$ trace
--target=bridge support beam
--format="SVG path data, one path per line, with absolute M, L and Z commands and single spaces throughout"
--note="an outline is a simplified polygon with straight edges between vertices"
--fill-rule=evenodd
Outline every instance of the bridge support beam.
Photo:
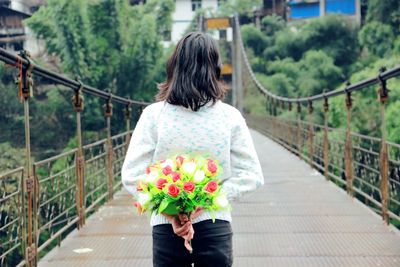
M 381 128 L 381 137 L 380 160 L 380 188 L 381 194 L 382 216 L 383 219 L 388 225 L 390 220 L 388 207 L 390 198 L 389 193 L 389 161 L 388 146 L 386 140 L 387 133 L 386 129 L 385 114 L 385 105 L 388 99 L 388 90 L 386 86 L 386 81 L 380 79 L 381 85 L 378 92 L 378 95 L 380 103 Z M 381 69 L 382 73 L 385 69 Z
M 126 133 L 125 142 L 125 154 L 128 150 L 131 137 L 130 130 L 131 110 L 132 112 L 131 106 L 129 103 L 127 106 L 126 104 L 125 111 L 126 129 L 127 135 Z
M 354 193 L 353 188 L 353 164 L 352 147 L 351 126 L 352 101 L 351 94 L 350 92 L 346 92 L 346 108 L 347 112 L 346 129 L 345 150 L 345 167 L 346 185 L 347 193 L 352 196 L 353 196 Z
M 108 187 L 108 198 L 109 200 L 113 199 L 113 182 L 114 178 L 113 171 L 113 148 L 111 136 L 111 125 L 112 109 L 111 96 L 107 101 L 105 105 L 104 104 L 105 111 L 104 115 L 106 119 L 106 123 L 107 127 L 106 129 L 107 133 L 107 167 Z
M 312 119 L 313 109 L 312 103 L 310 100 L 309 105 L 309 130 L 308 134 L 309 148 L 309 163 L 312 168 L 314 165 L 313 160 L 314 162 L 314 127 Z
M 232 58 L 233 65 L 232 88 L 232 105 L 236 107 L 239 111 L 243 112 L 243 98 L 244 94 L 243 90 L 242 71 L 242 62 L 241 49 L 245 49 L 240 47 L 241 40 L 239 39 L 240 33 L 239 22 L 238 24 L 239 19 L 239 15 L 236 13 L 234 16 L 234 23 L 232 23 L 233 37 L 233 51 L 232 55 L 233 59 Z
M 301 160 L 302 158 L 302 136 L 301 119 L 301 105 L 302 104 L 298 103 L 297 108 L 297 145 L 298 155 Z
M 324 109 L 324 122 L 323 141 L 323 150 L 324 170 L 324 175 L 327 180 L 329 180 L 329 146 L 328 127 L 328 117 L 329 107 L 328 100 L 329 99 L 325 98 L 323 107 Z
M 37 214 L 37 192 L 39 183 L 38 183 L 33 165 L 31 153 L 30 130 L 30 109 L 29 104 L 30 100 L 33 96 L 33 81 L 31 77 L 33 68 L 33 64 L 31 63 L 29 53 L 26 51 L 22 51 L 17 58 L 17 67 L 19 70 L 19 76 L 17 81 L 19 93 L 19 99 L 23 102 L 24 108 L 25 144 L 25 164 L 23 181 L 23 185 L 21 191 L 22 195 L 21 200 L 22 212 L 21 216 L 22 236 L 22 250 L 24 254 L 25 261 L 25 265 L 29 267 L 37 266 L 37 227 L 38 229 L 37 223 L 38 219 Z M 21 59 L 22 58 L 28 61 L 28 65 L 24 70 Z
M 77 151 L 75 159 L 76 177 L 76 201 L 77 211 L 79 219 L 77 224 L 79 230 L 85 223 L 85 177 L 84 173 L 85 165 L 85 160 L 84 156 L 82 139 L 81 120 L 81 113 L 83 110 L 84 103 L 83 100 L 82 91 L 83 85 L 81 84 L 79 88 L 75 90 L 75 93 L 72 99 L 74 109 L 76 113 L 76 125 L 77 129 L 76 131 L 77 147 Z

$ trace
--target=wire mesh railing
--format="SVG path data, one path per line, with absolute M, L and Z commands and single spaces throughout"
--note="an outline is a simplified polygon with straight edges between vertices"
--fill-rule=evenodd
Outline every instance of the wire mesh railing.
M 238 60 L 244 62 L 242 71 L 246 71 L 246 87 L 251 83 L 266 97 L 267 103 L 271 110 L 270 115 L 263 117 L 247 115 L 248 124 L 252 127 L 258 129 L 306 161 L 314 168 L 324 174 L 327 179 L 331 180 L 346 190 L 351 196 L 355 196 L 381 215 L 387 223 L 392 222 L 400 226 L 400 145 L 386 141 L 387 137 L 385 121 L 385 108 L 389 94 L 386 81 L 400 76 L 400 65 L 390 70 L 381 69 L 377 76 L 352 84 L 346 84 L 345 88 L 307 97 L 291 98 L 279 96 L 271 92 L 259 82 L 250 65 L 241 36 L 238 16 L 235 16 L 232 21 L 233 25 L 237 30 L 236 46 L 240 49 L 241 56 Z M 353 102 L 352 94 L 364 90 L 369 90 L 374 85 L 378 86 L 378 101 L 380 113 L 380 137 L 372 137 L 351 131 Z M 343 97 L 346 109 L 346 129 L 328 127 L 329 102 L 332 98 Z M 321 108 L 324 124 L 313 123 L 314 106 L 315 102 L 322 102 Z M 297 106 L 296 120 L 277 115 L 276 110 L 283 110 L 295 112 Z M 308 115 L 304 116 L 301 109 L 305 106 L 308 110 Z
M 19 97 L 24 107 L 25 145 L 25 161 L 22 166 L 0 175 L 0 266 L 37 266 L 39 257 L 43 255 L 62 240 L 67 234 L 75 228 L 81 228 L 85 223 L 85 219 L 106 201 L 112 199 L 114 194 L 121 186 L 120 172 L 129 143 L 132 131 L 130 125 L 132 105 L 136 105 L 140 112 L 148 103 L 125 98 L 88 86 L 57 73 L 48 70 L 34 64 L 25 51 L 16 56 L 0 48 L 0 60 L 18 69 L 18 85 Z M 76 118 L 76 147 L 51 157 L 36 162 L 31 155 L 31 147 L 30 102 L 32 98 L 33 81 L 32 74 L 45 78 L 53 83 L 62 85 L 72 89 L 73 98 L 71 112 L 75 112 Z M 104 110 L 106 138 L 84 145 L 82 139 L 82 132 L 81 114 L 83 110 L 83 94 L 85 94 L 105 100 Z M 113 102 L 124 106 L 126 129 L 112 137 L 111 130 L 111 118 L 113 114 Z

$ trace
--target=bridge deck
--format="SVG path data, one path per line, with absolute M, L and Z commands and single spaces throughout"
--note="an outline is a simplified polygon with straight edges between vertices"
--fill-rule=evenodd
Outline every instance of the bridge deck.
M 266 183 L 263 188 L 235 203 L 233 208 L 234 250 L 234 266 L 317 266 L 349 266 L 353 267 L 380 266 L 400 266 L 400 235 L 395 229 L 384 225 L 383 221 L 371 211 L 357 201 L 347 196 L 345 192 L 334 185 L 286 150 L 257 132 L 251 131 L 263 167 Z M 116 194 L 114 200 L 102 208 L 87 220 L 85 227 L 79 231 L 74 231 L 62 242 L 61 246 L 54 249 L 40 261 L 39 266 L 74 266 L 96 267 L 105 266 L 152 266 L 151 257 L 151 229 L 146 216 L 136 216 L 133 211 L 132 199 L 124 190 Z

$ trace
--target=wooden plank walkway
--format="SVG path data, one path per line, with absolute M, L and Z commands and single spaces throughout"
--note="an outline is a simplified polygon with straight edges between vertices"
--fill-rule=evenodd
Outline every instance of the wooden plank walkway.
M 385 226 L 380 218 L 356 200 L 350 198 L 344 192 L 279 145 L 257 132 L 252 131 L 253 139 L 262 164 L 265 178 L 265 186 L 256 192 L 245 197 L 233 205 L 234 255 L 234 266 L 302 266 L 313 267 L 332 266 L 365 267 L 369 266 L 400 267 L 400 236 L 398 231 L 392 227 Z M 74 267 L 81 266 L 90 267 L 113 266 L 152 266 L 151 233 L 148 217 L 135 215 L 131 197 L 123 190 L 116 195 L 114 200 L 102 208 L 87 220 L 85 227 L 79 231 L 74 231 L 62 242 L 61 246 L 54 249 L 40 261 L 39 266 Z

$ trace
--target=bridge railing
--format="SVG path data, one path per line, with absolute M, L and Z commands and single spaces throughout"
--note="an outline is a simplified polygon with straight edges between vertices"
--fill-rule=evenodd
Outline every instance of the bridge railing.
M 323 174 L 328 179 L 345 189 L 349 195 L 356 197 L 380 214 L 386 223 L 392 222 L 400 226 L 400 145 L 387 141 L 387 137 L 385 121 L 385 107 L 388 101 L 389 91 L 387 87 L 387 81 L 400 75 L 400 65 L 390 70 L 381 69 L 377 76 L 352 84 L 348 84 L 342 89 L 327 92 L 307 97 L 291 98 L 276 95 L 263 86 L 257 79 L 252 69 L 247 56 L 239 29 L 237 43 L 240 48 L 241 56 L 240 60 L 244 62 L 243 70 L 248 78 L 245 84 L 252 83 L 266 98 L 267 104 L 270 108 L 270 114 L 264 117 L 247 115 L 247 120 L 250 126 L 263 132 L 308 163 Z M 377 85 L 378 89 L 380 118 L 380 137 L 373 137 L 351 132 L 353 101 L 352 94 L 361 91 L 368 90 Z M 344 96 L 346 128 L 340 129 L 329 127 L 329 103 L 331 99 Z M 317 102 L 323 114 L 323 124 L 315 124 L 313 117 Z M 290 119 L 277 115 L 277 110 L 296 112 L 297 119 Z M 236 15 L 233 20 L 236 28 L 240 29 L 239 21 Z M 302 109 L 309 110 L 305 117 Z
M 85 219 L 106 201 L 112 199 L 113 195 L 121 186 L 120 172 L 129 143 L 132 130 L 130 129 L 131 109 L 133 105 L 137 106 L 139 112 L 149 103 L 127 99 L 83 84 L 60 74 L 52 72 L 34 64 L 26 53 L 15 55 L 0 48 L 0 60 L 18 69 L 18 87 L 20 99 L 24 107 L 25 141 L 26 154 L 23 166 L 0 175 L 0 266 L 37 266 L 39 255 L 43 255 L 50 249 L 61 242 L 63 238 L 75 228 L 80 229 L 85 223 Z M 43 160 L 34 162 L 31 155 L 29 104 L 31 100 L 33 82 L 31 74 L 42 77 L 56 84 L 60 84 L 72 89 L 73 103 L 70 111 L 76 113 L 76 148 L 70 150 Z M 83 146 L 82 137 L 81 115 L 83 111 L 83 94 L 104 99 L 104 113 L 107 137 L 98 141 Z M 124 106 L 126 128 L 122 133 L 111 136 L 111 118 L 113 114 L 113 102 Z

